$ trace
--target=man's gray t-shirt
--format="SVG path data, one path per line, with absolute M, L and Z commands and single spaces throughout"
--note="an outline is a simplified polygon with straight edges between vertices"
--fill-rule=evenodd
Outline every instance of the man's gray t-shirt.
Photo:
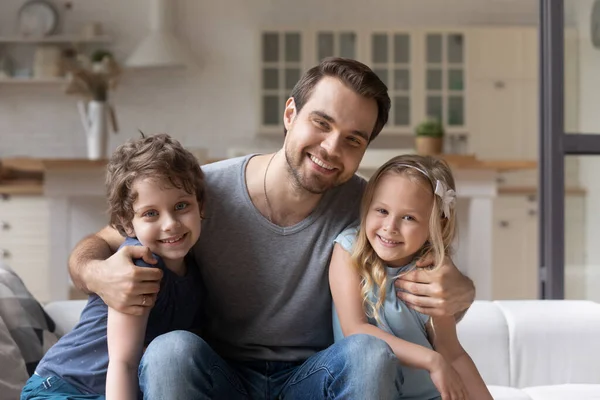
M 203 336 L 221 356 L 238 360 L 296 361 L 305 359 L 333 343 L 331 315 L 331 297 L 328 280 L 328 269 L 335 237 L 345 229 L 358 221 L 360 203 L 366 182 L 356 175 L 347 182 L 326 192 L 315 210 L 300 223 L 289 227 L 280 227 L 271 223 L 253 206 L 245 182 L 245 170 L 251 155 L 203 166 L 208 190 L 201 236 L 194 249 L 206 290 L 206 323 Z

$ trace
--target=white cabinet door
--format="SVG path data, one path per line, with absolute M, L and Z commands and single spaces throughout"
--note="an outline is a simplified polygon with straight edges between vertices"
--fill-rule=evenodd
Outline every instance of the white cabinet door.
M 493 299 L 533 299 L 538 298 L 539 289 L 538 224 L 537 200 L 535 196 L 515 195 L 505 195 L 494 200 L 493 257 Z M 586 299 L 585 227 L 585 196 L 577 193 L 565 196 L 565 298 L 570 299 Z
M 524 196 L 500 196 L 494 201 L 493 254 L 493 265 L 492 276 L 494 300 L 519 299 L 536 299 L 538 295 L 538 269 L 539 271 L 537 252 L 537 219 L 535 202 Z
M 49 248 L 48 215 L 47 201 L 43 196 L 8 196 L 0 197 L 0 259 L 15 271 L 23 281 L 27 288 L 38 301 L 44 302 L 50 300 L 48 269 Z
M 525 45 L 525 32 L 522 28 L 506 27 L 504 28 L 481 28 L 473 29 L 469 34 L 470 38 L 469 47 L 469 73 L 473 79 L 493 80 L 502 79 L 502 80 L 523 78 L 529 68 L 525 67 L 525 63 L 529 61 L 529 58 L 524 58 L 526 53 L 523 49 Z
M 479 159 L 515 159 L 520 158 L 521 147 L 519 141 L 520 121 L 516 117 L 519 113 L 519 97 L 521 93 L 519 86 L 504 82 L 500 84 L 491 80 L 472 81 L 470 93 L 470 105 L 471 125 L 474 130 L 470 137 L 472 150 Z

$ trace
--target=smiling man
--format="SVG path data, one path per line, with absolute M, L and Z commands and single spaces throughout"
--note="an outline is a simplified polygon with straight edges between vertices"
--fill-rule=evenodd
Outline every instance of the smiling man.
M 283 116 L 286 134 L 283 148 L 273 154 L 248 156 L 203 166 L 207 188 L 203 235 L 192 251 L 200 266 L 207 296 L 202 338 L 187 332 L 172 332 L 155 339 L 147 349 L 140 367 L 140 385 L 146 399 L 269 399 L 274 398 L 317 399 L 321 398 L 384 399 L 397 396 L 397 383 L 402 379 L 395 355 L 384 341 L 365 335 L 354 335 L 332 345 L 331 299 L 327 270 L 335 237 L 359 218 L 359 205 L 366 182 L 355 174 L 369 143 L 378 135 L 388 119 L 390 101 L 386 87 L 370 68 L 354 60 L 332 58 L 311 69 L 299 80 L 287 102 Z M 71 257 L 70 268 L 73 279 L 83 290 L 97 292 L 112 308 L 135 314 L 152 303 L 141 300 L 159 291 L 159 277 L 138 269 L 131 262 L 131 258 L 146 256 L 134 247 L 111 254 L 123 241 L 115 231 L 106 228 L 79 243 Z M 413 293 L 404 299 L 421 312 L 439 315 L 453 315 L 466 309 L 473 302 L 474 288 L 448 259 L 444 266 L 425 277 L 407 275 L 402 285 Z

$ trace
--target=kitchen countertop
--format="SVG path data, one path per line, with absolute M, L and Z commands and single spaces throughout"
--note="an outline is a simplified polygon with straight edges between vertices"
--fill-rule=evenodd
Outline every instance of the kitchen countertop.
M 5 167 L 21 170 L 36 171 L 44 171 L 69 168 L 86 169 L 102 167 L 106 166 L 107 160 L 94 160 L 71 158 L 62 159 L 28 158 L 11 158 L 2 160 Z M 537 166 L 537 162 L 528 160 L 480 160 L 472 155 L 443 154 L 439 156 L 447 161 L 450 166 L 461 169 L 482 169 L 502 171 L 510 171 L 526 169 L 535 169 Z M 209 159 L 207 163 L 218 161 L 218 159 Z
M 77 159 L 73 158 L 65 159 L 21 158 L 11 158 L 2 160 L 2 164 L 5 169 L 24 172 L 25 179 L 6 179 L 0 182 L 0 194 L 24 194 L 39 195 L 43 194 L 43 179 L 30 179 L 31 174 L 39 173 L 43 176 L 44 171 L 56 170 L 73 169 L 81 170 L 102 168 L 106 166 L 107 160 L 99 160 Z M 449 155 L 441 155 L 452 167 L 460 169 L 490 169 L 502 172 L 537 168 L 537 162 L 524 160 L 490 161 L 477 160 L 474 156 L 464 155 Z M 497 189 L 500 195 L 534 195 L 538 192 L 535 186 L 501 186 Z M 566 193 L 572 195 L 586 195 L 585 188 L 566 188 Z M 207 163 L 218 161 L 217 159 L 207 160 Z

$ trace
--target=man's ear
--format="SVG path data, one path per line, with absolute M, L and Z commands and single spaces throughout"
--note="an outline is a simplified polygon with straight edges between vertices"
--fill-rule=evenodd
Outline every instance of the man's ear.
M 286 104 L 284 114 L 284 125 L 286 129 L 286 130 L 290 130 L 292 126 L 297 114 L 295 102 L 293 97 L 290 97 L 286 102 Z

